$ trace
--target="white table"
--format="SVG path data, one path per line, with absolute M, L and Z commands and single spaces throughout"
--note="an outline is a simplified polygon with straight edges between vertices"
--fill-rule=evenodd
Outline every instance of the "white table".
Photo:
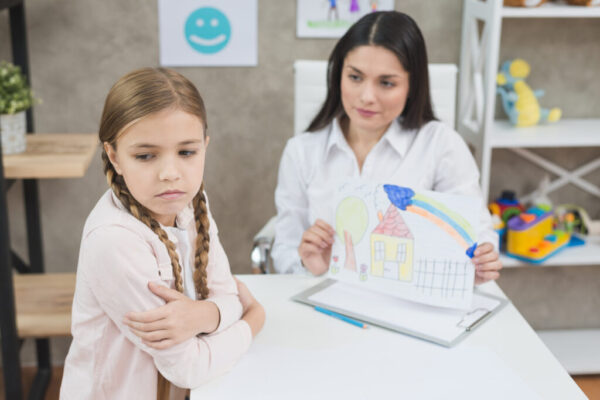
M 246 275 L 240 277 L 265 307 L 267 318 L 264 328 L 256 338 L 249 351 L 231 371 L 192 391 L 191 400 L 210 399 L 367 399 L 394 398 L 421 399 L 534 399 L 586 399 L 583 393 L 511 303 L 456 346 L 450 349 L 391 331 L 372 326 L 362 329 L 317 312 L 310 307 L 290 300 L 290 297 L 320 282 L 322 278 L 285 275 Z M 494 282 L 479 287 L 484 291 L 499 296 L 506 297 Z

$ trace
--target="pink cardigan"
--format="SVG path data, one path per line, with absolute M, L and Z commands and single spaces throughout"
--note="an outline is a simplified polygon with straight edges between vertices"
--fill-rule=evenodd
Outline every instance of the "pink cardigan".
M 214 333 L 193 338 L 165 350 L 155 350 L 146 346 L 121 322 L 126 312 L 149 310 L 163 305 L 164 301 L 150 292 L 147 286 L 149 281 L 156 281 L 173 288 L 174 282 L 171 264 L 166 247 L 151 230 L 125 210 L 116 196 L 109 190 L 101 198 L 87 219 L 82 237 L 77 273 L 77 280 L 72 312 L 72 330 L 73 340 L 65 362 L 60 399 L 156 399 L 157 369 L 176 386 L 183 388 L 195 388 L 210 378 L 229 370 L 248 349 L 252 336 L 248 324 L 241 319 L 242 306 L 237 295 L 236 284 L 232 277 L 227 257 L 219 240 L 217 227 L 209 211 L 210 229 L 210 247 L 207 271 L 210 294 L 208 299 L 218 306 L 221 317 L 219 327 Z M 193 210 L 190 206 L 177 215 L 177 226 L 186 228 L 193 245 L 196 236 Z M 169 233 L 169 238 L 177 245 L 177 239 Z

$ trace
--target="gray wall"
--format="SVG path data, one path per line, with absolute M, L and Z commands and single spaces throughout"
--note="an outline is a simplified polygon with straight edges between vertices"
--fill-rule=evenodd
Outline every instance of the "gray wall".
M 253 235 L 275 211 L 273 199 L 278 162 L 285 142 L 292 135 L 293 113 L 293 61 L 298 58 L 326 59 L 334 44 L 333 40 L 297 39 L 295 35 L 295 1 L 260 0 L 259 5 L 259 65 L 255 68 L 180 68 L 198 87 L 206 101 L 211 139 L 205 178 L 213 213 L 219 226 L 221 238 L 235 273 L 250 273 L 249 255 Z M 96 132 L 105 95 L 114 81 L 129 70 L 143 66 L 157 66 L 158 60 L 157 2 L 144 0 L 117 1 L 67 0 L 29 0 L 26 7 L 33 88 L 45 102 L 35 108 L 35 123 L 37 132 Z M 561 20 L 507 20 L 503 25 L 501 60 L 520 56 L 532 64 L 531 87 L 547 89 L 542 105 L 562 107 L 565 117 L 598 117 L 597 99 L 600 89 L 597 72 L 600 67 L 600 24 L 598 19 Z M 523 268 L 504 271 L 499 283 L 535 328 L 569 327 L 600 327 L 600 269 L 596 267 L 565 267 L 561 268 Z M 80 235 L 86 216 L 106 187 L 98 153 L 84 179 L 74 180 L 46 180 L 40 182 L 45 256 L 48 271 L 75 271 Z M 395 7 L 413 16 L 421 27 L 428 45 L 430 62 L 459 62 L 462 0 L 398 0 Z M 543 175 L 540 170 L 506 151 L 495 151 L 492 196 L 497 195 L 502 188 L 513 188 L 519 193 L 532 189 Z M 11 231 L 14 247 L 26 258 L 24 220 L 20 185 L 15 185 L 9 193 Z M 600 155 L 599 149 L 540 150 L 565 166 L 572 167 Z M 600 217 L 600 207 L 597 200 L 575 188 L 569 186 L 552 197 L 558 202 L 576 202 L 587 208 L 595 219 Z M 0 59 L 11 59 L 8 38 L 8 12 L 2 11 L 0 17 Z M 64 357 L 67 341 L 56 340 L 55 358 L 59 363 Z M 592 181 L 600 184 L 600 173 L 592 173 Z

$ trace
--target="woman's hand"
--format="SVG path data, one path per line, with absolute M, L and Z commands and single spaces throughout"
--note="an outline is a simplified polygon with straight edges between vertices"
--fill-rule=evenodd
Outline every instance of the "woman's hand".
M 500 276 L 499 272 L 502 268 L 501 262 L 499 259 L 499 254 L 495 250 L 492 244 L 488 242 L 478 245 L 474 253 L 472 260 L 476 268 L 475 271 L 475 284 L 481 284 L 491 280 L 495 280 Z
M 298 251 L 303 264 L 309 271 L 315 275 L 320 275 L 328 271 L 331 254 L 332 245 L 334 241 L 335 230 L 328 224 L 321 219 L 317 219 L 315 223 L 308 229 L 304 233 Z
M 243 307 L 243 312 L 242 319 L 247 322 L 251 329 L 254 338 L 262 328 L 265 320 L 265 312 L 263 307 L 253 296 L 245 284 L 234 277 L 237 285 L 238 295 Z
M 147 285 L 153 293 L 165 300 L 166 304 L 155 309 L 143 312 L 131 312 L 126 315 L 123 321 L 135 335 L 141 338 L 143 343 L 154 349 L 165 349 L 180 343 L 201 333 L 210 333 L 216 329 L 220 321 L 220 314 L 218 308 L 212 301 L 195 301 L 177 291 L 155 283 L 151 282 Z

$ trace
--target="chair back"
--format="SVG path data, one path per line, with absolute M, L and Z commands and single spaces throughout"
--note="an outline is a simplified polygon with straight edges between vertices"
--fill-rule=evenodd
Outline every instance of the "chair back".
M 294 135 L 304 132 L 324 102 L 327 92 L 326 80 L 327 66 L 327 61 L 321 60 L 296 60 L 294 64 L 295 75 L 294 80 Z M 430 90 L 434 112 L 438 119 L 455 129 L 455 111 L 457 67 L 453 64 L 429 64 Z

